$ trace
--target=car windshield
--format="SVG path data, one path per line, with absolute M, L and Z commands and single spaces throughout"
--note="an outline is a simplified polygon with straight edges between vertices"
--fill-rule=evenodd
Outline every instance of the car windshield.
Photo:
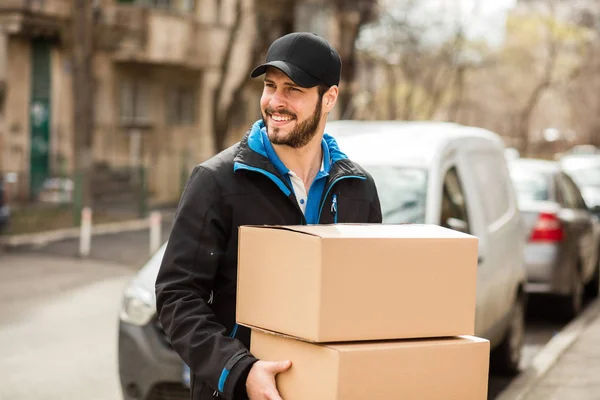
M 600 165 L 595 165 L 597 166 L 593 166 L 569 169 L 568 173 L 573 179 L 578 186 L 583 187 L 600 187 Z
M 551 177 L 549 173 L 533 170 L 524 166 L 512 167 L 510 173 L 514 188 L 517 195 L 518 201 L 548 201 L 550 196 L 549 191 L 550 181 Z
M 427 191 L 427 172 L 425 169 L 405 167 L 385 166 L 365 166 L 375 181 L 381 205 L 383 219 L 383 223 L 389 224 L 406 223 L 424 223 L 425 219 L 426 189 Z

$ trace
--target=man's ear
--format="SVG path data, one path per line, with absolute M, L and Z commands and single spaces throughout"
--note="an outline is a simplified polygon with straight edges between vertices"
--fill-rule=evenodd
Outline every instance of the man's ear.
M 338 96 L 339 94 L 339 90 L 338 86 L 333 85 L 335 86 L 332 86 L 327 90 L 323 96 L 323 110 L 327 113 L 329 113 L 334 107 L 337 101 Z

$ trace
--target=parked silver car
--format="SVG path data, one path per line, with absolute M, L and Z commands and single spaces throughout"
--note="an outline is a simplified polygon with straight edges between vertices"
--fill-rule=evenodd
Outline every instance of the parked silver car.
M 128 284 L 124 291 L 120 315 L 118 343 L 118 360 L 121 385 L 124 400 L 190 400 L 189 376 L 184 369 L 184 363 L 173 349 L 161 326 L 156 317 L 156 304 L 154 287 L 156 278 L 166 247 L 166 242 L 150 259 Z
M 575 316 L 581 311 L 583 305 L 585 289 L 597 296 L 598 290 L 598 248 L 594 235 L 594 217 L 588 209 L 579 189 L 570 176 L 562 170 L 559 162 L 533 159 L 515 159 L 509 162 L 511 176 L 518 198 L 519 208 L 523 216 L 527 234 L 525 252 L 525 263 L 527 271 L 527 293 L 560 295 L 563 316 L 569 318 Z
M 560 163 L 563 170 L 571 176 L 580 189 L 587 206 L 597 215 L 600 216 L 600 154 L 589 155 L 571 155 L 565 156 L 560 159 Z

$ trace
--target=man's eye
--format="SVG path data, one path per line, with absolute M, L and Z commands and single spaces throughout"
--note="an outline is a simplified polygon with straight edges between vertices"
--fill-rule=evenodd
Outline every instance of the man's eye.
M 299 89 L 295 87 L 290 87 L 291 92 L 292 91 L 295 91 L 300 92 L 300 89 Z
M 270 83 L 266 83 L 265 86 L 270 88 L 274 88 L 274 84 Z

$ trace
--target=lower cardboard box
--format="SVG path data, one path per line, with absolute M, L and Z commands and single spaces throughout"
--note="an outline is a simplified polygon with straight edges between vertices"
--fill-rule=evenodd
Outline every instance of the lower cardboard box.
M 459 336 L 446 338 L 367 342 L 353 342 L 322 344 L 310 343 L 286 336 L 253 328 L 251 339 L 251 352 L 259 359 L 272 361 L 291 360 L 293 366 L 287 371 L 276 376 L 278 389 L 283 400 L 354 400 L 377 399 L 429 400 L 487 400 L 490 345 L 488 340 L 472 336 Z

